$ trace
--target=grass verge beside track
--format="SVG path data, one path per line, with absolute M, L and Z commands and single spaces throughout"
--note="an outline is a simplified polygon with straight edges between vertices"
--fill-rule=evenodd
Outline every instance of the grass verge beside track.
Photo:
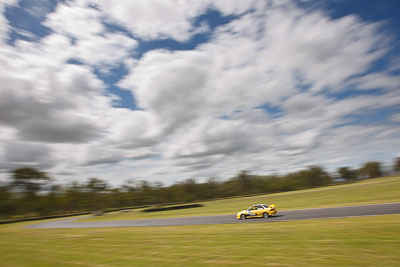
M 53 229 L 39 230 L 22 228 L 27 222 L 0 226 L 0 242 L 1 266 L 152 266 L 236 266 L 243 265 L 266 266 L 397 266 L 400 261 L 400 230 L 399 226 L 400 214 L 368 217 L 335 219 L 311 220 L 275 223 L 190 226 L 167 227 L 115 228 L 80 229 Z
M 133 210 L 128 213 L 121 213 L 117 212 L 81 220 L 82 221 L 99 221 L 122 220 L 127 220 L 151 218 L 160 218 L 194 216 L 225 214 L 235 214 L 239 211 L 247 208 L 251 205 L 259 203 L 264 203 L 269 204 L 276 203 L 278 211 L 294 209 L 324 207 L 355 205 L 400 202 L 400 177 L 391 177 L 389 178 L 382 178 L 359 181 L 354 183 L 334 186 L 272 194 L 247 197 L 233 198 L 210 201 L 200 202 L 204 207 L 182 210 L 163 211 L 151 213 L 144 213 L 139 210 Z

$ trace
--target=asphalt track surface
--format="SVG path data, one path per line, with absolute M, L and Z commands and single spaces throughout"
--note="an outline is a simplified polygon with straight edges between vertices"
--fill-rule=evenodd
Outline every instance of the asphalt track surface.
M 337 207 L 305 209 L 284 211 L 279 212 L 275 215 L 266 219 L 262 218 L 254 218 L 243 220 L 237 220 L 235 215 L 225 215 L 205 216 L 155 219 L 143 219 L 133 220 L 111 221 L 85 222 L 76 222 L 77 218 L 59 220 L 40 223 L 27 226 L 28 228 L 35 229 L 79 228 L 90 228 L 113 227 L 133 227 L 156 226 L 169 226 L 192 225 L 227 224 L 260 223 L 280 222 L 285 221 L 313 219 L 353 217 L 369 216 L 391 214 L 400 214 L 400 202 L 395 203 L 377 204 Z

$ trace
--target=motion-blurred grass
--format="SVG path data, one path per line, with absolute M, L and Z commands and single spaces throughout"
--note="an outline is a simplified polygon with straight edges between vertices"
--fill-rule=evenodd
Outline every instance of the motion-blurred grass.
M 303 208 L 325 207 L 347 205 L 354 205 L 393 202 L 400 202 L 400 177 L 391 177 L 389 178 L 383 178 L 360 181 L 355 183 L 312 189 L 248 197 L 234 198 L 200 202 L 204 207 L 180 210 L 163 211 L 151 213 L 144 213 L 139 210 L 133 210 L 127 213 L 114 212 L 101 216 L 84 219 L 81 221 L 129 220 L 133 219 L 171 217 L 195 216 L 225 214 L 235 214 L 239 211 L 245 209 L 254 204 L 263 203 L 269 204 L 276 203 L 278 210 L 285 210 Z
M 222 266 L 226 265 L 233 266 L 245 265 L 262 266 L 398 266 L 400 259 L 400 214 L 368 217 L 298 221 L 292 222 L 272 222 L 268 223 L 159 227 L 74 229 L 25 229 L 20 227 L 29 223 L 4 225 L 0 226 L 0 266 L 8 267 L 23 266 Z

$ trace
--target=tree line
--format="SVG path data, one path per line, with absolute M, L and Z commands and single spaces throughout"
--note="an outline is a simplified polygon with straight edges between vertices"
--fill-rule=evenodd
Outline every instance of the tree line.
M 335 174 L 331 175 L 320 166 L 312 166 L 307 169 L 283 175 L 254 175 L 244 169 L 233 177 L 222 182 L 215 178 L 209 178 L 206 182 L 197 183 L 195 179 L 190 179 L 164 187 L 160 182 L 153 183 L 143 180 L 138 182 L 128 181 L 117 188 L 113 188 L 105 181 L 98 178 L 91 178 L 86 182 L 82 183 L 74 182 L 63 186 L 54 183 L 47 173 L 28 167 L 19 168 L 11 171 L 10 182 L 0 185 L 0 219 L 22 218 L 86 212 L 152 205 L 160 205 L 191 202 L 219 198 L 288 191 L 330 185 L 335 177 L 339 177 L 347 181 L 352 181 L 362 178 L 374 178 L 384 175 L 380 162 L 368 162 L 358 169 L 352 169 L 348 167 L 340 167 Z M 393 171 L 400 172 L 400 158 L 396 158 Z

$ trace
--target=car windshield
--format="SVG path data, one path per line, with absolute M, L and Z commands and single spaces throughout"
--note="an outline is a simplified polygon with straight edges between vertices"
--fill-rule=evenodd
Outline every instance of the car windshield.
M 268 208 L 268 205 L 264 205 L 263 204 L 264 208 Z

